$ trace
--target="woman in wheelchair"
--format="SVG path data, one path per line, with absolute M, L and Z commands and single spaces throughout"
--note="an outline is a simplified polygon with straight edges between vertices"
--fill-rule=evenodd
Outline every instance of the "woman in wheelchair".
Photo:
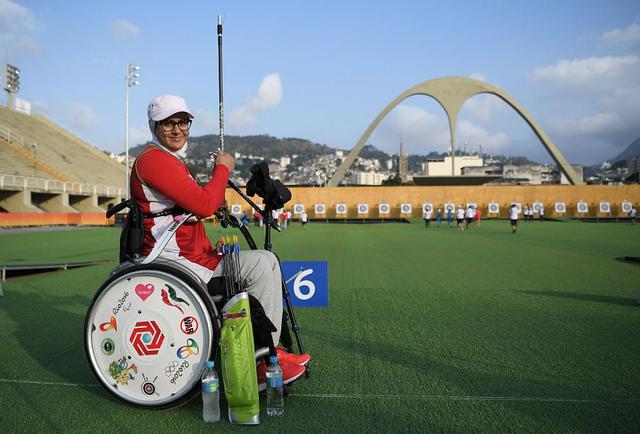
M 148 119 L 153 141 L 134 161 L 130 179 L 131 195 L 145 213 L 144 224 L 143 255 L 149 254 L 162 234 L 174 223 L 174 218 L 187 212 L 201 218 L 212 215 L 223 204 L 225 192 L 230 173 L 234 168 L 234 157 L 221 151 L 217 154 L 210 181 L 202 187 L 193 178 L 184 162 L 187 153 L 189 132 L 194 117 L 183 99 L 177 96 L 163 95 L 152 100 L 148 107 Z M 240 251 L 240 271 L 247 292 L 258 300 L 276 330 L 271 336 L 283 373 L 284 383 L 289 383 L 303 375 L 310 358 L 308 354 L 292 354 L 278 346 L 282 319 L 281 273 L 277 259 L 271 252 L 260 250 Z M 160 258 L 177 263 L 189 269 L 205 282 L 209 282 L 210 293 L 215 286 L 214 281 L 225 274 L 219 256 L 207 237 L 203 223 L 197 218 L 193 218 L 182 224 L 160 254 Z M 265 383 L 266 365 L 261 361 L 258 367 L 258 382 Z

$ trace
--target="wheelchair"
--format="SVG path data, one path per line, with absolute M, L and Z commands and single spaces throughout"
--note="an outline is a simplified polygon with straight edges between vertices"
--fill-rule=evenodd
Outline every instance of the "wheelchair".
M 217 307 L 207 292 L 207 286 L 201 279 L 186 268 L 173 263 L 158 260 L 151 264 L 124 263 L 117 267 L 97 292 L 90 305 L 85 322 L 85 346 L 87 357 L 96 376 L 105 388 L 117 399 L 138 407 L 165 408 L 181 405 L 197 394 L 199 381 L 206 361 L 217 357 L 220 322 Z
M 110 276 L 98 290 L 90 304 L 85 321 L 84 334 L 86 356 L 95 375 L 106 390 L 118 400 L 134 407 L 161 409 L 182 405 L 199 393 L 200 378 L 207 360 L 215 360 L 218 367 L 222 306 L 225 300 L 222 296 L 210 293 L 206 282 L 187 268 L 174 262 L 149 257 L 122 263 L 113 270 Z M 299 351 L 304 352 L 289 295 L 283 279 L 283 295 L 288 311 L 283 322 L 282 333 L 288 341 L 284 346 L 291 350 L 292 343 L 286 323 L 287 317 L 295 334 Z M 267 193 L 270 198 L 263 211 L 230 182 L 231 186 L 254 208 L 264 214 L 266 222 L 265 248 L 270 251 L 271 205 L 280 205 L 281 199 L 273 200 L 274 193 Z M 248 230 L 226 212 L 223 227 L 228 225 L 240 229 L 252 250 L 257 248 Z M 268 356 L 269 348 L 256 349 L 256 358 Z M 266 170 L 266 179 L 261 179 L 258 190 L 271 181 Z M 263 166 L 261 176 L 265 176 Z

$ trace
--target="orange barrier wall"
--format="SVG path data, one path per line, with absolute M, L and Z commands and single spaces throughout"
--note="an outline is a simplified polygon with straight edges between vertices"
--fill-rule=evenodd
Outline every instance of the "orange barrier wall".
M 356 210 L 357 204 L 369 204 L 369 217 L 379 218 L 378 207 L 379 203 L 388 203 L 390 207 L 389 217 L 400 217 L 400 204 L 407 203 L 412 205 L 412 213 L 403 217 L 421 217 L 423 203 L 432 203 L 435 209 L 442 208 L 445 203 L 464 204 L 475 202 L 486 217 L 506 217 L 509 205 L 514 202 L 519 202 L 522 206 L 536 202 L 544 203 L 546 217 L 622 217 L 627 215 L 619 209 L 622 202 L 629 202 L 637 208 L 640 204 L 640 185 L 533 185 L 531 186 L 413 186 L 391 187 L 343 187 L 329 188 L 291 187 L 292 199 L 286 207 L 291 210 L 296 203 L 304 204 L 306 211 L 311 218 L 321 217 L 336 218 L 336 204 L 343 203 L 348 207 L 347 218 L 359 217 Z M 243 210 L 249 211 L 249 207 L 243 199 L 231 189 L 227 189 L 227 200 L 229 205 L 240 204 Z M 568 211 L 564 214 L 556 215 L 554 211 L 555 202 L 564 202 Z M 603 214 L 598 212 L 599 204 L 602 200 L 610 203 L 611 213 Z M 488 203 L 499 203 L 500 213 L 496 215 L 487 214 Z M 589 205 L 589 212 L 585 214 L 577 213 L 576 204 L 583 201 Z M 326 214 L 319 216 L 315 216 L 314 204 L 325 204 Z M 253 197 L 256 203 L 261 204 L 261 198 Z M 346 216 L 339 214 L 338 219 Z
M 23 226 L 69 225 L 113 225 L 116 218 L 107 219 L 104 213 L 0 213 L 0 227 Z

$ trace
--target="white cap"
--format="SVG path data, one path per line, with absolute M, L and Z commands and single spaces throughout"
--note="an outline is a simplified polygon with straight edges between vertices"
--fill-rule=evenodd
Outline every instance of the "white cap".
M 149 121 L 161 121 L 177 113 L 185 112 L 192 120 L 194 116 L 189 110 L 183 98 L 172 95 L 163 95 L 155 98 L 149 103 L 148 110 L 148 117 Z

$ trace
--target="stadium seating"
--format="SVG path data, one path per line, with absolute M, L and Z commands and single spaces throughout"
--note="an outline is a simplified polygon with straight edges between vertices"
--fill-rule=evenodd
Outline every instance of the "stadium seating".
M 33 169 L 32 144 L 37 143 L 36 155 L 37 169 L 42 166 L 42 170 L 38 170 L 40 176 L 74 182 L 88 184 L 123 187 L 124 181 L 124 166 L 111 158 L 104 152 L 92 146 L 44 117 L 40 115 L 28 115 L 0 107 L 0 127 L 8 128 L 15 134 L 21 136 L 21 140 L 15 141 L 9 145 L 22 152 L 22 159 L 25 164 L 16 162 L 16 152 L 8 152 L 6 147 L 0 147 L 0 157 L 2 173 L 16 174 L 24 174 L 24 165 L 31 166 L 31 170 L 27 171 L 29 176 L 33 176 Z M 45 165 L 52 170 L 48 174 Z M 7 173 L 7 165 L 12 166 Z

